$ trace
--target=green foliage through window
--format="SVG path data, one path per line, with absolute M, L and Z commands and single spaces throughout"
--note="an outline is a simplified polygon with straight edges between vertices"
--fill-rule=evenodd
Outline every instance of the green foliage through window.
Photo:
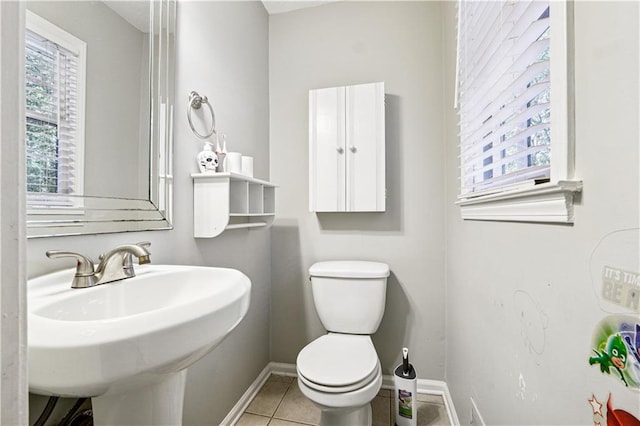
M 39 49 L 35 46 L 27 44 L 25 61 L 26 73 L 26 142 L 27 192 L 58 193 L 58 130 L 56 104 L 56 55 L 43 49 Z M 35 34 L 29 35 L 36 38 Z

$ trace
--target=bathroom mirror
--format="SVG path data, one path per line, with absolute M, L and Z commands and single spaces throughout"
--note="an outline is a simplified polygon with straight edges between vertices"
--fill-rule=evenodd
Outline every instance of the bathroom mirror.
M 27 198 L 27 236 L 39 237 L 166 229 L 171 229 L 172 199 L 172 161 L 175 0 L 26 1 L 25 43 Z

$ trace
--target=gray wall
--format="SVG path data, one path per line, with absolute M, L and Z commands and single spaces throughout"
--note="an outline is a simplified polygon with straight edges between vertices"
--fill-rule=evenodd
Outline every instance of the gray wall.
M 263 6 L 257 2 L 192 2 L 180 1 L 178 5 L 177 51 L 174 166 L 174 230 L 91 236 L 35 239 L 28 241 L 28 275 L 32 277 L 54 270 L 70 267 L 73 262 L 47 259 L 43 253 L 49 249 L 65 249 L 79 251 L 95 258 L 102 252 L 121 244 L 147 240 L 151 241 L 152 262 L 160 264 L 183 264 L 231 267 L 244 272 L 252 281 L 251 306 L 244 320 L 219 347 L 190 368 L 187 381 L 184 424 L 218 424 L 229 411 L 269 361 L 270 235 L 268 230 L 241 230 L 229 231 L 214 239 L 193 239 L 192 181 L 189 174 L 197 171 L 195 157 L 203 146 L 190 132 L 185 114 L 189 92 L 194 89 L 209 97 L 216 111 L 219 128 L 229 134 L 229 148 L 255 156 L 255 177 L 269 179 L 268 110 L 268 18 Z M 45 398 L 31 396 L 32 423 L 41 410 Z
M 446 147 L 447 301 L 446 325 L 447 347 L 446 378 L 462 423 L 468 423 L 470 416 L 470 397 L 474 398 L 487 425 L 510 424 L 592 424 L 599 419 L 588 402 L 593 396 L 604 405 L 610 393 L 614 408 L 626 410 L 638 416 L 638 392 L 625 388 L 613 370 L 611 375 L 601 374 L 597 365 L 590 366 L 587 359 L 594 354 L 592 341 L 598 322 L 612 312 L 603 309 L 599 299 L 602 265 L 596 258 L 606 257 L 613 267 L 625 264 L 627 270 L 640 272 L 637 230 L 615 232 L 639 226 L 638 120 L 639 90 L 638 2 L 575 2 L 575 32 L 576 175 L 584 180 L 584 190 L 576 207 L 574 226 L 461 221 L 458 208 L 454 204 L 458 188 L 455 112 L 451 108 L 455 55 L 455 5 L 447 2 L 443 19 L 445 29 Z M 618 314 L 635 315 L 632 311 L 621 309 Z
M 339 2 L 318 7 L 270 16 L 270 151 L 272 180 L 282 186 L 276 191 L 277 217 L 272 230 L 272 274 L 271 357 L 273 361 L 293 363 L 300 349 L 324 332 L 316 314 L 311 297 L 307 270 L 316 261 L 332 259 L 361 259 L 387 262 L 392 272 L 388 285 L 386 311 L 381 326 L 373 338 L 385 375 L 399 362 L 402 345 L 409 347 L 420 378 L 444 379 L 444 289 L 443 145 L 441 7 L 437 2 Z M 385 81 L 386 101 L 387 211 L 383 213 L 308 213 L 308 91 L 312 89 L 377 81 Z

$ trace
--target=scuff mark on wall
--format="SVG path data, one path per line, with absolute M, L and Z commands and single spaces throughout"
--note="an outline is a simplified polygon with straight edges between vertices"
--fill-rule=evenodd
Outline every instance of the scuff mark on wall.
M 517 397 L 522 400 L 524 401 L 526 396 L 526 383 L 525 381 L 522 373 L 520 373 L 519 376 L 518 382 L 519 390 L 517 393 Z
M 548 317 L 544 310 L 536 303 L 528 292 L 521 290 L 516 290 L 513 297 L 516 313 L 520 326 L 524 346 L 529 350 L 529 353 L 535 353 L 539 355 L 544 353 L 546 337 L 546 329 L 548 325 Z

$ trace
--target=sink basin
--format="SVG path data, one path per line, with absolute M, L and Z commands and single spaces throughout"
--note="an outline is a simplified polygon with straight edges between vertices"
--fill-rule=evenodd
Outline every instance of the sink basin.
M 124 406 L 113 406 L 137 399 L 135 410 L 140 411 L 140 396 L 148 391 L 155 395 L 177 386 L 180 400 L 177 405 L 161 401 L 171 411 L 179 408 L 181 416 L 186 368 L 214 348 L 244 317 L 249 307 L 251 282 L 245 275 L 234 269 L 169 265 L 136 265 L 136 277 L 85 289 L 71 289 L 70 284 L 76 269 L 61 271 L 30 280 L 28 284 L 28 327 L 29 387 L 32 392 L 47 395 L 78 397 L 94 397 L 94 412 L 98 424 L 118 423 L 117 419 L 108 413 L 114 410 L 130 410 Z M 157 417 L 137 418 L 137 422 L 162 422 L 171 420 Z M 97 418 L 102 414 L 104 422 Z

